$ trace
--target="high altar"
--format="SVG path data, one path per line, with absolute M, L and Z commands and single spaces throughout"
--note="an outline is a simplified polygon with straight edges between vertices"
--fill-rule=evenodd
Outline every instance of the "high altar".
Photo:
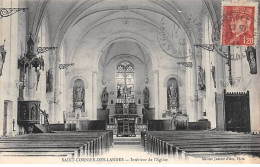
M 141 99 L 141 91 L 137 97 L 138 98 L 127 98 L 125 94 L 123 97 L 116 98 L 112 96 L 111 98 L 110 96 L 110 104 L 108 105 L 109 113 L 109 123 L 108 127 L 109 129 L 113 129 L 114 133 L 118 136 L 126 136 L 124 137 L 136 136 L 136 131 L 138 131 L 140 127 L 141 128 L 142 128 L 143 122 L 143 116 L 142 111 L 144 107 L 144 106 L 141 102 L 140 97 Z M 115 104 L 114 102 L 115 99 Z
M 143 105 L 141 104 L 129 103 L 123 104 L 125 103 L 117 103 L 113 104 L 110 104 L 109 107 L 109 112 L 110 110 L 109 117 L 109 124 L 112 125 L 116 125 L 117 133 L 116 131 L 117 136 L 135 136 L 135 134 L 136 128 L 135 130 L 136 125 L 144 123 L 143 122 L 143 116 L 142 111 Z
M 116 74 L 116 92 L 111 91 L 109 95 L 106 91 L 106 86 L 102 93 L 102 100 L 101 98 L 103 109 L 107 107 L 109 110 L 109 125 L 107 125 L 107 129 L 113 130 L 117 136 L 135 136 L 143 127 L 143 116 L 142 111 L 144 107 L 149 108 L 149 91 L 146 86 L 142 94 L 141 90 L 136 90 L 135 87 L 136 87 L 134 65 L 130 61 L 124 60 L 119 63 L 117 67 Z

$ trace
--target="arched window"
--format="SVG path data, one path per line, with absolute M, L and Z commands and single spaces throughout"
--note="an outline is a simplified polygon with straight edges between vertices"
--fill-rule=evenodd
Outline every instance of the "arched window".
M 168 110 L 173 109 L 179 109 L 179 96 L 178 83 L 176 79 L 174 78 L 169 78 L 167 82 L 167 108 Z
M 132 63 L 128 61 L 123 61 L 119 63 L 116 70 L 116 78 L 117 96 L 117 103 L 134 103 L 135 101 L 134 97 L 135 93 L 135 87 L 134 82 L 135 84 L 134 73 L 134 67 Z

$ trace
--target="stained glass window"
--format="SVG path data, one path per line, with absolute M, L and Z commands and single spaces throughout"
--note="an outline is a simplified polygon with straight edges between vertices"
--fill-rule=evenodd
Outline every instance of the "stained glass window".
M 134 98 L 135 93 L 134 76 L 134 67 L 132 63 L 127 61 L 124 61 L 120 63 L 119 64 L 117 67 L 116 76 L 117 94 L 117 103 L 133 103 L 135 102 Z

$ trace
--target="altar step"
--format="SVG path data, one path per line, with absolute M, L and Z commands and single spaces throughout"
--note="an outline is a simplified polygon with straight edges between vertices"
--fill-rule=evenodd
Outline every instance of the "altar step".
M 135 136 L 137 137 L 120 137 L 114 136 L 114 144 L 117 145 L 141 145 L 141 139 L 140 135 Z

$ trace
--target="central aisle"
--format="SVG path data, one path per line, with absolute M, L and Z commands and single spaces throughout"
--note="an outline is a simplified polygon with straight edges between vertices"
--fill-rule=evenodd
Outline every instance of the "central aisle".
M 114 145 L 114 147 L 110 148 L 110 150 L 102 155 L 105 157 L 110 158 L 138 158 L 149 157 L 147 156 L 151 155 L 144 151 L 144 148 L 140 145 Z
M 112 147 L 106 152 L 101 156 L 98 158 L 102 161 L 108 163 L 138 163 L 136 164 L 145 163 L 156 163 L 154 164 L 163 163 L 169 163 L 170 158 L 169 160 L 167 157 L 162 156 L 158 157 L 156 154 L 152 154 L 145 151 L 141 144 L 141 137 L 142 136 L 138 135 L 135 137 L 118 137 L 114 136 L 114 146 Z
M 151 159 L 151 161 L 157 161 L 155 160 L 157 156 L 147 153 L 141 145 L 141 139 L 140 134 L 139 136 L 133 137 L 118 137 L 114 136 L 114 146 L 111 148 L 101 156 L 100 157 L 102 158 L 111 159 L 111 161 L 121 161 L 134 163 L 137 162 L 148 162 L 149 159 Z

